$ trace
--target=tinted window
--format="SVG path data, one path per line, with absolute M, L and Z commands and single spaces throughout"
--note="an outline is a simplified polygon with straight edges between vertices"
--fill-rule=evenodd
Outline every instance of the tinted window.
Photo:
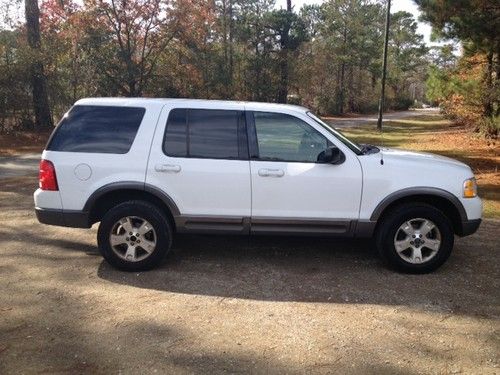
M 224 110 L 184 109 L 175 109 L 170 112 L 167 124 L 164 143 L 164 151 L 167 155 L 200 158 L 227 159 L 236 159 L 239 157 L 238 148 L 238 133 L 239 121 L 242 113 L 238 111 Z
M 54 151 L 80 152 L 97 153 L 110 153 L 123 154 L 128 152 L 132 144 L 145 112 L 145 108 L 101 106 L 87 106 L 79 105 L 73 107 L 69 113 L 62 120 L 49 143 L 47 149 Z
M 189 110 L 188 120 L 189 138 L 189 156 L 193 157 L 212 158 L 238 158 L 238 111 L 210 110 Z
M 164 143 L 164 150 L 168 155 L 172 156 L 185 157 L 187 154 L 187 140 L 186 136 L 187 132 L 187 109 L 173 109 L 169 114 Z
M 276 113 L 254 112 L 255 125 L 256 131 L 259 154 L 259 159 L 264 160 L 268 160 L 306 162 L 316 162 L 319 154 L 329 147 L 329 141 L 321 134 L 305 122 L 293 116 Z

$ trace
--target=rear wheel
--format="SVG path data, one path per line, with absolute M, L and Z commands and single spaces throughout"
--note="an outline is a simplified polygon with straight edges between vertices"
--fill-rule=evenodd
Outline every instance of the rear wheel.
M 444 213 L 432 206 L 422 203 L 399 205 L 385 216 L 379 227 L 376 235 L 379 252 L 382 258 L 392 267 L 404 272 L 415 273 L 425 273 L 433 271 L 442 265 L 450 256 L 454 242 L 454 234 L 451 223 Z
M 172 237 L 172 232 L 170 224 L 164 213 L 148 202 L 140 201 L 129 201 L 120 204 L 108 211 L 104 216 L 98 230 L 98 244 L 100 252 L 110 264 L 119 269 L 129 271 L 140 271 L 150 269 L 160 264 L 171 247 Z

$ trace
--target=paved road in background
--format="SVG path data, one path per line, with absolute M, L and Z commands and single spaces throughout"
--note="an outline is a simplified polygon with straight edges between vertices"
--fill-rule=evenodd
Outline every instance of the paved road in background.
M 327 122 L 335 126 L 340 128 L 345 127 L 349 127 L 361 125 L 375 124 L 379 115 L 375 114 L 365 116 L 347 118 L 341 117 L 336 117 L 328 118 Z M 386 113 L 383 116 L 383 121 L 389 120 L 394 121 L 401 120 L 410 117 L 416 117 L 423 116 L 434 115 L 439 113 L 439 109 L 435 108 L 428 109 L 414 110 Z
M 17 177 L 36 174 L 38 170 L 40 158 L 40 154 L 35 154 L 31 153 L 21 155 L 4 157 L 0 157 L 0 178 Z

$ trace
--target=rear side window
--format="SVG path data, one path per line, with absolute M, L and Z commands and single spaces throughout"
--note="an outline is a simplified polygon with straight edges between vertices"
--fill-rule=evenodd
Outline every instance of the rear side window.
M 242 136 L 246 136 L 244 125 L 243 112 L 239 111 L 227 110 L 183 109 L 173 109 L 170 113 L 167 122 L 163 148 L 164 152 L 169 156 L 199 158 L 224 159 L 234 159 L 245 158 L 239 145 L 239 140 Z
M 48 145 L 47 150 L 55 151 L 123 154 L 127 153 L 130 149 L 144 115 L 146 109 L 136 107 L 102 106 L 96 106 L 78 105 L 73 107 L 57 128 Z

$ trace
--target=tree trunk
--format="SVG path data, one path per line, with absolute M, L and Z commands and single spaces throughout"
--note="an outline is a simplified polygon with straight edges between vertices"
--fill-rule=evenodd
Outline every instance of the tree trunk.
M 257 63 L 255 74 L 255 86 L 257 89 L 252 90 L 252 99 L 255 100 L 262 100 L 261 85 L 261 71 L 262 71 L 260 63 Z M 254 44 L 254 47 L 256 59 L 258 61 L 260 57 L 259 56 L 258 42 Z
M 493 86 L 496 108 L 496 116 L 500 116 L 500 102 L 497 94 L 500 89 L 499 84 L 500 86 L 500 39 L 498 39 L 496 45 L 496 51 L 495 80 Z
M 339 97 L 339 101 L 338 105 L 339 105 L 338 111 L 341 116 L 344 112 L 344 103 L 345 83 L 345 62 L 342 62 L 341 67 L 340 78 Z
M 224 65 L 225 71 L 224 73 L 226 77 L 224 77 L 224 83 L 226 91 L 225 95 L 227 100 L 228 87 L 229 83 L 227 78 L 228 64 L 228 30 L 227 32 L 228 27 L 227 22 L 228 24 L 228 17 L 227 13 L 226 0 L 222 0 L 222 15 L 221 19 L 222 23 L 222 39 L 224 59 Z
M 33 104 L 35 117 L 35 128 L 48 128 L 53 127 L 53 122 L 49 106 L 46 81 L 43 64 L 41 61 L 41 43 L 39 21 L 39 9 L 37 0 L 25 0 L 25 11 L 27 35 L 28 44 L 33 54 L 33 60 L 31 64 L 30 71 L 32 87 Z
M 348 78 L 349 76 L 348 93 L 348 99 L 349 97 L 348 104 L 348 108 L 349 112 L 355 112 L 356 110 L 355 106 L 354 89 L 354 69 L 352 64 L 350 65 L 349 66 L 349 73 Z
M 487 117 L 491 117 L 493 113 L 493 81 L 492 77 L 493 73 L 493 50 L 490 50 L 487 55 L 487 61 L 486 84 L 486 92 L 484 100 L 484 115 Z

